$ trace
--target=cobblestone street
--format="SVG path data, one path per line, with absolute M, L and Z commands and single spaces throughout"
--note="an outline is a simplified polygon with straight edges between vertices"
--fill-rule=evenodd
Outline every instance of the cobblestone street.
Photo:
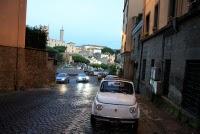
M 57 85 L 57 87 L 50 89 L 36 89 L 24 92 L 20 92 L 1 94 L 0 97 L 0 133 L 4 134 L 23 133 L 33 134 L 46 133 L 56 133 L 75 134 L 84 133 L 88 134 L 95 133 L 128 133 L 129 128 L 125 125 L 119 125 L 99 124 L 96 131 L 92 131 L 90 121 L 91 105 L 94 97 L 97 91 L 99 84 L 95 78 L 90 78 L 90 83 L 76 83 L 75 79 L 71 79 L 69 84 L 65 85 L 63 84 Z M 141 134 L 192 134 L 192 130 L 186 127 L 182 126 L 173 119 L 166 114 L 160 111 L 153 106 L 150 102 L 146 102 L 141 96 L 137 96 L 141 109 L 141 118 L 139 124 L 139 128 L 138 133 Z

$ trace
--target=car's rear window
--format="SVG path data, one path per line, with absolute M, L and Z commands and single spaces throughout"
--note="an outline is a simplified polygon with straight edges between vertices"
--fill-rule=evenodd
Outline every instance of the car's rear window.
M 109 92 L 118 93 L 133 94 L 134 92 L 132 84 L 128 82 L 116 81 L 105 81 L 103 82 L 102 83 L 100 88 L 100 92 Z

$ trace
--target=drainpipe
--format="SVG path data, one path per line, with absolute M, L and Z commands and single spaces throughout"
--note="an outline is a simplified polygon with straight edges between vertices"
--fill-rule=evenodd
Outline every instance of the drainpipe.
M 141 44 L 142 47 L 140 53 L 140 58 L 139 63 L 140 61 L 139 66 L 139 74 L 137 88 L 137 92 L 140 93 L 140 89 L 139 91 L 140 85 L 139 87 L 140 83 L 141 75 L 141 70 L 142 66 L 141 68 L 142 63 L 143 53 L 143 41 Z
M 161 85 L 162 92 L 163 94 L 163 88 L 164 74 L 164 67 L 165 59 L 164 61 L 165 47 L 165 32 L 163 33 L 162 42 L 162 47 L 161 60 L 161 71 L 162 75 L 161 73 L 162 79 L 161 77 L 162 83 L 161 82 L 162 87 Z

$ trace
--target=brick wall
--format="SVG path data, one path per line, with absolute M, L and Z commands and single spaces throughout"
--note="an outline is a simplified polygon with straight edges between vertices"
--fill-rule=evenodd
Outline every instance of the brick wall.
M 9 91 L 7 90 L 21 89 L 36 88 L 43 87 L 47 87 L 55 82 L 55 68 L 53 60 L 48 58 L 48 56 L 47 52 L 30 49 L 17 48 L 0 46 L 0 90 L 4 90 Z

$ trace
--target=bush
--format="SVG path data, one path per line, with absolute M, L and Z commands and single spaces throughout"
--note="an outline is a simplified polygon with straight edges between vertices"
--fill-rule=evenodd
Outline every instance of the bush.
M 100 68 L 102 66 L 99 64 L 93 64 L 89 65 L 92 66 L 94 68 Z
M 42 27 L 41 25 L 38 29 L 38 27 L 31 27 L 27 26 L 26 29 L 25 45 L 26 48 L 30 48 L 41 49 L 45 50 L 46 49 L 47 39 L 47 31 L 45 31 Z
M 103 68 L 105 70 L 109 68 L 110 67 L 106 64 L 101 64 L 101 68 Z
M 102 53 L 104 54 L 108 53 L 112 55 L 116 52 L 113 51 L 113 49 L 106 47 L 102 49 Z
M 47 49 L 49 57 L 54 58 L 56 61 L 57 59 L 58 64 L 59 64 L 63 63 L 64 59 L 63 58 L 63 54 L 58 51 L 57 49 L 47 46 L 46 51 Z
M 115 64 L 109 66 L 109 70 L 111 75 L 116 75 L 117 69 Z
M 54 46 L 56 47 L 52 47 L 61 53 L 64 53 L 66 49 L 66 47 L 64 46 Z
M 74 61 L 74 62 L 78 63 L 82 63 L 89 64 L 91 62 L 89 60 L 84 57 L 80 55 L 76 54 L 77 55 L 73 55 L 72 58 Z

